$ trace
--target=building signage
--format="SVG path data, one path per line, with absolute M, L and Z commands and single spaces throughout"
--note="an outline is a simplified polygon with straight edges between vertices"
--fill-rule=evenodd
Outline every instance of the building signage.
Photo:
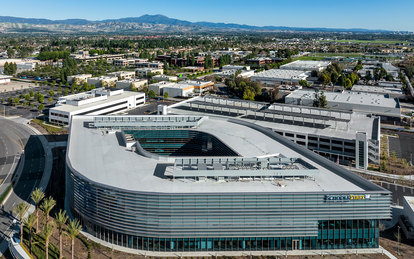
M 325 201 L 342 202 L 346 202 L 354 200 L 365 200 L 370 199 L 370 195 L 368 194 L 356 194 L 358 195 L 350 194 L 339 194 L 337 195 L 325 195 Z

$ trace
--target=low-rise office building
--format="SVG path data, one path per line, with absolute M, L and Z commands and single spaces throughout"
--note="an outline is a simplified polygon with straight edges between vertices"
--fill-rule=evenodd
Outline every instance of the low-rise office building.
M 160 82 L 152 84 L 151 83 L 148 87 L 148 91 L 154 91 L 156 95 L 163 95 L 163 88 L 166 86 L 171 86 L 177 84 L 172 82 L 166 81 L 160 81 Z
M 115 87 L 117 80 L 118 82 L 118 77 L 114 76 L 102 76 L 98 77 L 92 77 L 87 79 L 87 83 L 96 87 Z
M 162 69 L 164 68 L 164 64 L 160 62 L 156 61 L 152 62 L 145 61 L 141 62 L 143 61 L 139 62 L 135 62 L 135 68 L 151 68 Z
M 164 74 L 163 69 L 151 68 L 146 67 L 144 68 L 139 68 L 135 69 L 135 72 L 136 76 L 141 77 L 146 77 L 150 74 Z
M 240 77 L 244 78 L 248 78 L 252 77 L 255 73 L 254 74 L 254 70 L 238 70 L 235 69 L 231 70 L 225 70 L 218 72 L 215 73 L 215 75 L 222 77 L 231 78 L 237 73 L 238 73 L 237 76 Z
M 399 120 L 401 115 L 399 100 L 395 98 L 390 98 L 386 95 L 382 94 L 367 93 L 348 91 L 341 92 L 324 92 L 327 102 L 327 108 L 361 112 L 381 116 L 381 119 L 386 120 Z M 313 106 L 315 98 L 315 92 L 307 90 L 296 90 L 285 97 L 285 103 L 290 104 L 308 106 Z
M 370 93 L 385 95 L 387 95 L 392 98 L 398 98 L 403 96 L 404 94 L 402 90 L 397 88 L 391 87 L 372 86 L 370 85 L 354 85 L 351 90 L 351 91 L 355 92 Z
M 116 66 L 122 66 L 126 67 L 133 66 L 135 64 L 135 60 L 133 59 L 117 59 L 113 60 L 113 65 Z
M 178 77 L 176 76 L 172 76 L 161 74 L 163 75 L 156 75 L 151 78 L 158 81 L 169 81 L 174 82 L 178 81 Z
M 391 193 L 367 180 L 259 125 L 245 121 L 214 116 L 178 115 L 149 116 L 73 116 L 69 136 L 66 161 L 65 207 L 70 216 L 78 218 L 85 230 L 111 248 L 123 247 L 157 253 L 157 256 L 170 256 L 185 252 L 270 251 L 343 249 L 358 254 L 358 249 L 379 248 L 379 221 L 391 218 Z
M 193 72 L 199 72 L 204 71 L 204 67 L 196 66 L 189 66 L 181 68 L 185 71 L 191 72 L 195 73 Z
M 346 111 L 282 104 L 273 104 L 230 99 L 209 96 L 196 97 L 167 107 L 168 113 L 175 114 L 194 114 L 203 115 L 214 114 L 215 116 L 236 117 L 241 120 L 245 120 L 267 128 L 337 163 L 345 165 L 354 165 L 359 168 L 367 168 L 369 163 L 379 164 L 380 156 L 380 118 L 357 112 Z
M 72 116 L 79 115 L 99 115 L 118 114 L 143 105 L 145 104 L 145 93 L 139 92 L 125 91 L 121 89 L 110 89 L 98 88 L 87 92 L 61 97 L 59 99 L 55 107 L 49 109 L 49 122 L 52 123 L 62 125 L 69 125 Z
M 331 63 L 330 61 L 311 61 L 297 60 L 290 63 L 280 66 L 280 69 L 289 70 L 314 71 L 315 70 L 317 71 L 321 71 L 327 68 Z
M 222 70 L 250 70 L 250 66 L 234 65 L 224 65 L 222 68 Z
M 116 71 L 118 72 L 114 72 L 108 73 L 108 76 L 116 77 L 119 79 L 117 80 L 122 80 L 135 78 L 135 72 L 133 71 Z
M 309 75 L 310 75 L 309 72 L 305 72 L 301 70 L 295 70 L 275 69 L 272 69 L 264 71 L 257 73 L 250 77 L 252 81 L 260 82 L 265 85 L 273 85 L 286 83 L 293 84 L 298 84 L 302 80 L 306 80 Z
M 87 83 L 87 79 L 92 77 L 92 74 L 78 74 L 80 75 L 76 75 L 68 76 L 67 79 L 68 83 L 72 84 L 81 85 L 85 83 Z
M 146 79 L 140 79 L 132 78 L 134 79 L 129 79 L 121 80 L 116 82 L 116 88 L 120 89 L 131 90 L 135 89 L 142 90 L 143 90 L 144 87 L 148 85 L 148 80 Z

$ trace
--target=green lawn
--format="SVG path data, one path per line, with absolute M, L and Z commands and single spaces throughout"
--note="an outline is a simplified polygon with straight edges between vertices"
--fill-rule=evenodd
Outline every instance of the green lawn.
M 297 60 L 315 61 L 319 61 L 324 59 L 326 57 L 320 56 L 304 56 L 296 58 L 293 59 L 294 61 Z
M 39 125 L 49 132 L 50 134 L 54 134 L 59 132 L 63 129 L 61 127 L 49 125 L 45 124 L 42 120 L 36 119 L 34 119 L 31 121 Z

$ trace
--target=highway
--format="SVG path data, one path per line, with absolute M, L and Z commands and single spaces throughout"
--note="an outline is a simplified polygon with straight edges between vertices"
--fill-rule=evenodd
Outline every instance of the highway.
M 11 215 L 14 207 L 23 200 L 29 200 L 30 195 L 35 186 L 39 183 L 42 176 L 45 164 L 44 149 L 39 139 L 30 128 L 23 124 L 7 119 L 0 117 L 0 178 L 2 182 L 0 186 L 0 193 L 2 193 L 12 181 L 17 183 L 14 184 L 14 191 L 4 205 L 4 210 L 1 210 L 0 219 L 0 240 L 3 239 L 5 234 L 8 234 L 11 223 L 13 219 Z

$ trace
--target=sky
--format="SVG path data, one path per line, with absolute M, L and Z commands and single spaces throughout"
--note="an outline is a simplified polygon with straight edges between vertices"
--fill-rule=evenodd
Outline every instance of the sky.
M 234 23 L 263 26 L 268 25 L 279 26 L 304 27 L 350 28 L 382 29 L 400 31 L 414 31 L 414 0 L 270 0 L 258 0 L 254 1 L 234 0 L 16 0 L 12 1 L 0 0 L 0 16 L 10 16 L 30 18 L 64 19 L 73 18 L 79 18 L 91 20 L 98 20 L 129 17 L 136 17 L 146 14 L 161 14 L 174 18 L 195 22 L 200 21 Z

